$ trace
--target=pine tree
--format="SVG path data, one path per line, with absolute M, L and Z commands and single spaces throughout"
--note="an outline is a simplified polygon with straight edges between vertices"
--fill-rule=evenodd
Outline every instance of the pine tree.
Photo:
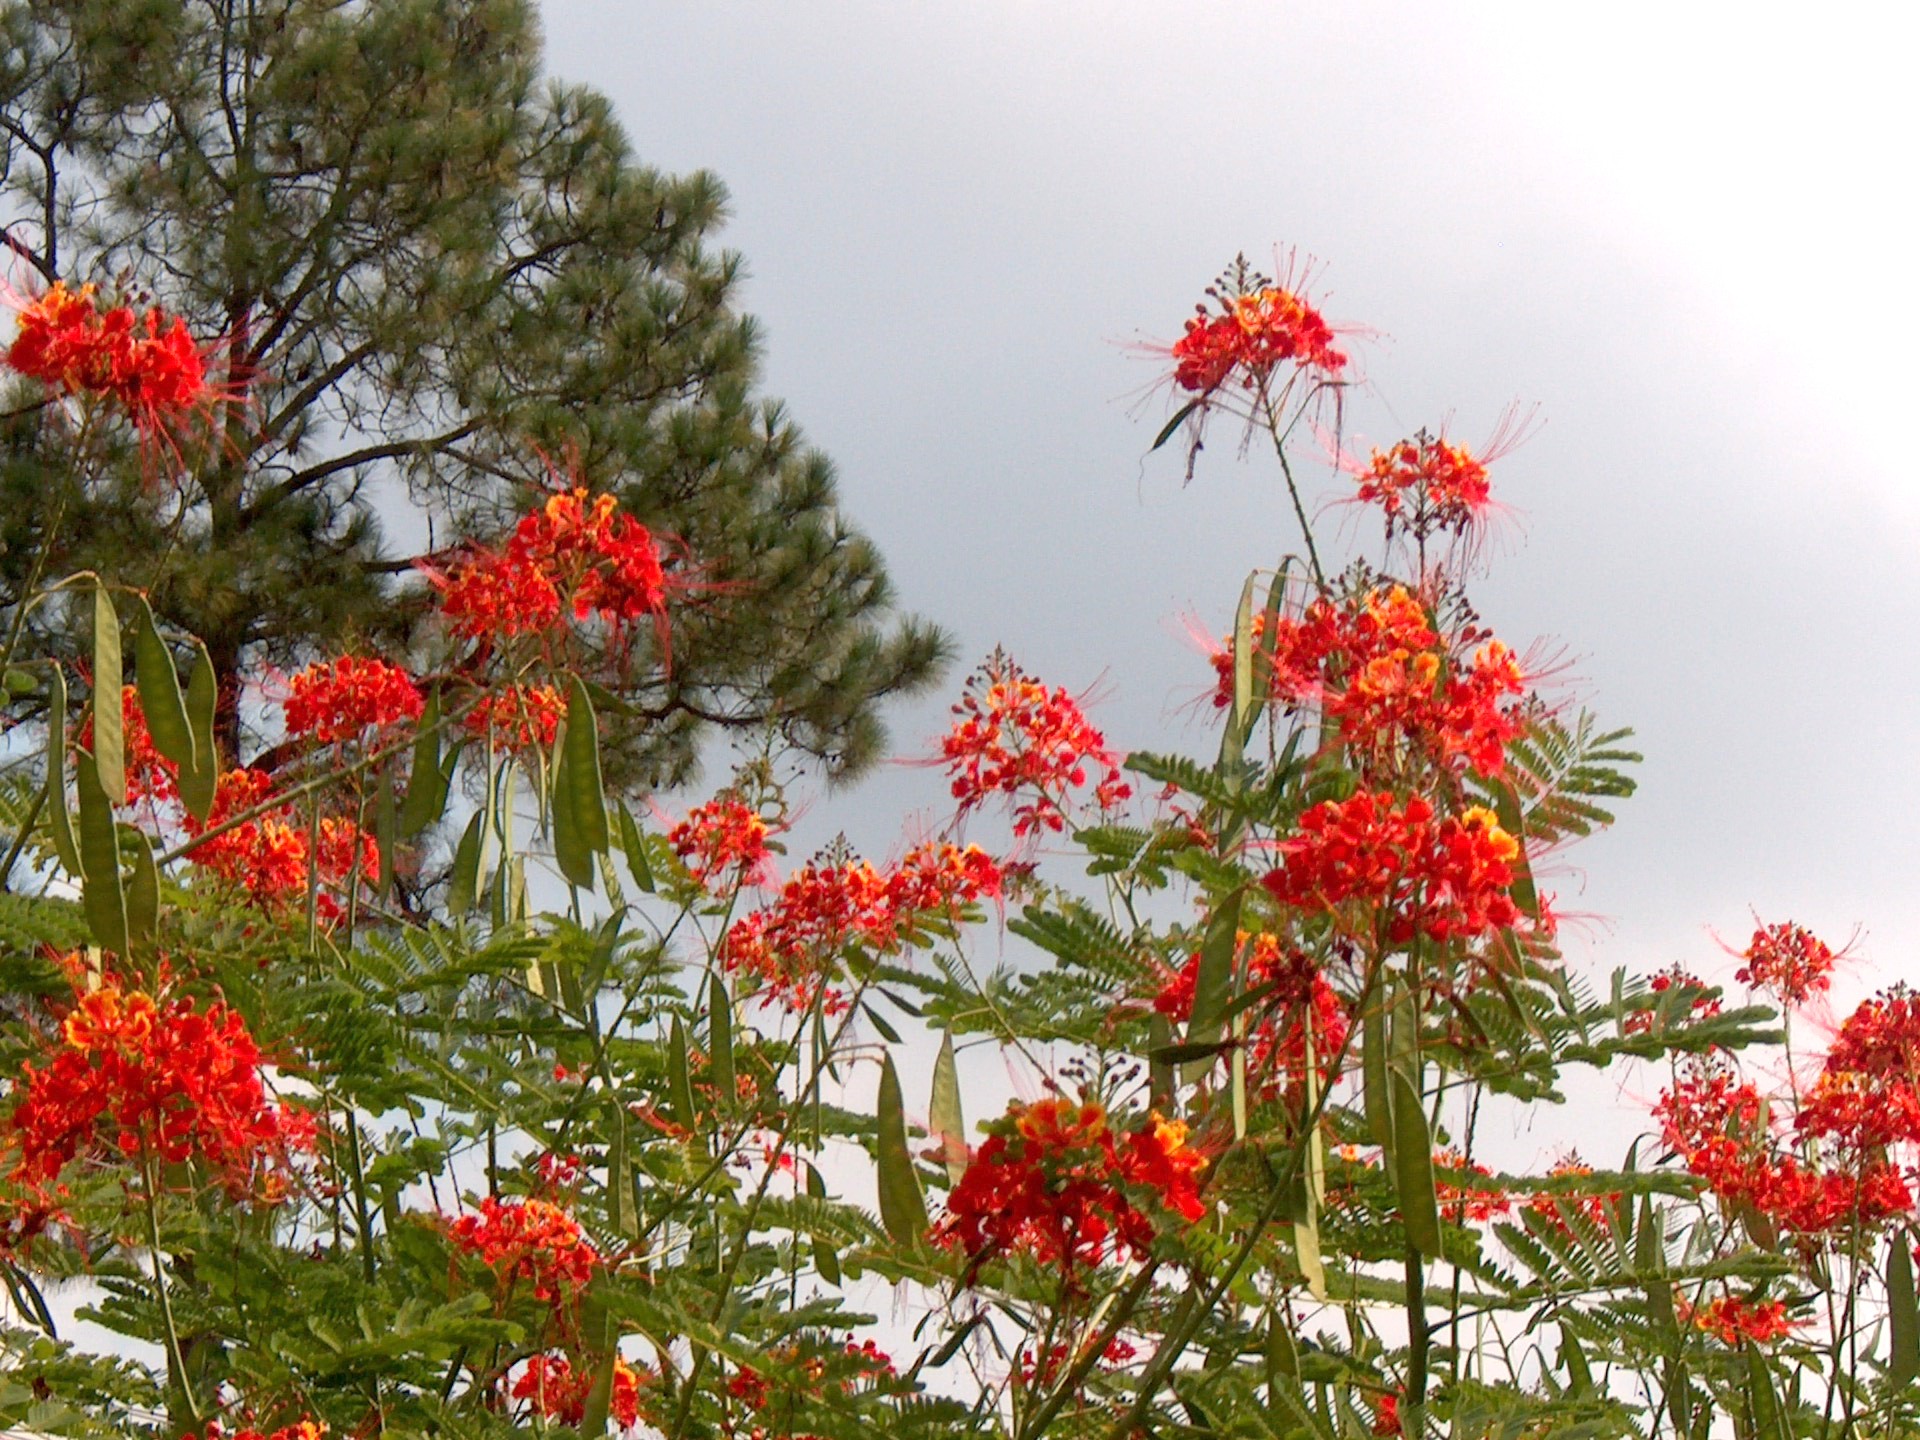
M 609 656 L 602 679 L 630 709 L 618 774 L 641 786 L 684 778 L 713 727 L 777 726 L 784 740 L 847 775 L 873 760 L 882 742 L 878 703 L 931 680 L 946 648 L 940 632 L 896 613 L 880 555 L 839 513 L 831 468 L 776 404 L 755 394 L 758 334 L 735 307 L 741 260 L 710 245 L 726 196 L 711 174 L 664 175 L 637 163 L 603 95 L 543 78 L 536 18 L 525 0 L 15 0 L 0 10 L 0 190 L 17 295 L 63 279 L 162 304 L 218 343 L 224 393 L 214 435 L 172 457 L 128 455 L 118 484 L 78 487 L 44 399 L 21 392 L 0 445 L 0 603 L 15 603 L 38 556 L 53 576 L 86 567 L 150 591 L 161 622 L 205 639 L 222 679 L 222 725 L 231 755 L 247 751 L 237 677 L 260 664 L 290 666 L 351 643 L 418 648 L 427 589 L 414 563 L 468 539 L 487 540 L 557 473 L 580 476 L 681 546 L 699 581 L 675 622 L 671 657 Z

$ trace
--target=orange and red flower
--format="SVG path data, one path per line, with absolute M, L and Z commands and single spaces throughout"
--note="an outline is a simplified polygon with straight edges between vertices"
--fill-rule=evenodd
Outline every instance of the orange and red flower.
M 1264 878 L 1265 887 L 1281 902 L 1300 909 L 1340 914 L 1359 906 L 1384 915 L 1389 937 L 1400 943 L 1420 934 L 1435 940 L 1470 939 L 1522 925 L 1527 920 L 1510 893 L 1521 856 L 1519 843 L 1485 807 L 1471 807 L 1457 816 L 1438 816 L 1429 802 L 1416 796 L 1401 804 L 1391 793 L 1362 791 L 1343 802 L 1322 802 L 1301 815 L 1296 834 L 1281 844 L 1282 863 Z M 1532 921 L 1543 929 L 1552 924 L 1544 915 Z
M 490 1196 L 483 1200 L 478 1213 L 461 1216 L 448 1228 L 455 1245 L 477 1256 L 495 1271 L 504 1289 L 522 1279 L 530 1281 L 534 1297 L 556 1305 L 577 1295 L 603 1260 L 572 1216 L 552 1203 L 537 1199 L 502 1200 Z
M 1316 599 L 1298 619 L 1280 616 L 1273 635 L 1266 635 L 1266 616 L 1256 616 L 1251 639 L 1270 670 L 1270 698 L 1288 707 L 1315 705 L 1363 774 L 1390 777 L 1414 760 L 1496 777 L 1504 771 L 1505 747 L 1525 731 L 1526 676 L 1514 652 L 1482 631 L 1467 629 L 1443 639 L 1420 598 L 1403 586 L 1371 588 L 1339 601 Z M 1214 653 L 1216 707 L 1231 703 L 1233 660 L 1225 644 Z
M 553 686 L 541 684 L 501 684 L 482 694 L 465 716 L 464 725 L 473 735 L 489 737 L 491 743 L 503 749 L 520 751 L 535 748 L 551 748 L 557 736 L 560 722 L 566 713 L 566 702 Z
M 1785 1301 L 1763 1301 L 1722 1295 L 1696 1309 L 1683 1300 L 1675 1304 L 1681 1322 L 1716 1337 L 1729 1346 L 1751 1343 L 1764 1344 L 1790 1335 L 1799 1323 L 1787 1318 Z
M 203 870 L 248 895 L 254 903 L 269 911 L 307 893 L 311 875 L 322 887 L 315 904 L 320 918 L 331 924 L 344 913 L 332 891 L 348 887 L 357 873 L 362 883 L 371 885 L 379 879 L 380 859 L 376 840 L 345 817 L 324 817 L 319 821 L 318 848 L 310 855 L 308 829 L 296 821 L 291 807 L 280 805 L 199 842 L 187 854 Z M 271 774 L 243 767 L 220 775 L 210 813 L 204 823 L 185 817 L 189 835 L 200 835 L 272 802 L 277 785 Z
M 1829 989 L 1831 974 L 1839 956 L 1803 926 L 1788 922 L 1758 926 L 1746 950 L 1739 955 L 1745 964 L 1735 973 L 1737 980 L 1778 1000 L 1784 1006 L 1796 1008 Z
M 1914 1199 L 1904 1175 L 1878 1151 L 1859 1147 L 1860 1130 L 1850 1131 L 1854 1145 L 1841 1153 L 1846 1166 L 1827 1168 L 1778 1151 L 1767 1123 L 1767 1106 L 1752 1083 L 1738 1082 L 1726 1062 L 1711 1058 L 1692 1061 L 1655 1105 L 1665 1140 L 1691 1172 L 1706 1181 L 1713 1193 L 1729 1206 L 1749 1205 L 1787 1230 L 1809 1235 L 1851 1225 L 1870 1225 L 1913 1211 Z M 1827 1134 L 1826 1126 L 1876 1124 L 1858 1104 L 1841 1104 L 1838 1091 L 1816 1089 L 1800 1119 L 1807 1134 Z
M 9 1123 L 17 1150 L 16 1173 L 29 1184 L 50 1184 L 79 1156 L 115 1148 L 123 1157 L 146 1156 L 173 1164 L 195 1159 L 223 1172 L 230 1187 L 241 1192 L 311 1139 L 311 1117 L 268 1101 L 261 1076 L 262 1056 L 241 1017 L 218 1002 L 201 1011 L 184 997 L 165 1001 L 109 983 L 77 995 L 60 1028 L 58 1046 L 40 1063 L 28 1062 Z
M 540 1417 L 574 1427 L 581 1424 L 596 1375 L 588 1368 L 576 1372 L 566 1356 L 538 1354 L 530 1357 L 511 1391 L 513 1398 L 532 1401 L 532 1408 Z M 642 1376 L 621 1357 L 615 1355 L 608 1414 L 621 1429 L 632 1429 L 639 1424 Z
M 159 753 L 154 744 L 135 685 L 125 685 L 122 694 L 123 740 L 128 803 L 134 806 L 148 800 L 167 802 L 178 798 L 178 765 Z M 94 742 L 94 721 L 90 711 L 76 737 L 81 748 L 91 750 Z
M 550 631 L 569 613 L 578 622 L 597 616 L 619 634 L 635 621 L 651 620 L 664 658 L 668 651 L 668 602 L 686 586 L 686 577 L 667 568 L 660 545 L 645 525 L 619 510 L 615 497 L 575 489 L 552 495 L 543 506 L 522 518 L 500 552 L 475 549 L 449 574 L 428 573 L 441 592 L 441 609 L 456 634 L 471 640 L 494 640 Z
M 384 661 L 345 656 L 330 662 L 317 662 L 291 677 L 284 713 L 288 734 L 297 737 L 310 737 L 325 745 L 362 739 L 366 732 L 418 719 L 424 707 L 424 699 L 408 673 Z
M 913 938 L 922 919 L 939 916 L 950 918 L 963 906 L 1000 891 L 1001 869 L 981 848 L 936 842 L 913 849 L 888 873 L 858 858 L 816 860 L 790 876 L 773 902 L 733 923 L 722 942 L 718 956 L 728 973 L 748 973 L 762 982 L 764 997 L 800 1012 L 823 998 L 831 1010 L 839 1003 L 831 982 L 839 975 L 846 947 L 856 944 L 881 952 Z
M 208 405 L 211 397 L 204 355 L 182 320 L 153 307 L 141 318 L 126 304 L 102 309 L 93 285 L 74 290 L 57 280 L 47 292 L 21 307 L 18 331 L 5 356 L 13 370 L 66 394 L 94 394 L 114 398 L 144 435 L 163 436 L 190 412 Z
M 974 1267 L 1000 1254 L 1025 1253 L 1046 1265 L 1099 1265 L 1110 1253 L 1144 1255 L 1154 1241 L 1154 1223 L 1129 1198 L 1129 1187 L 1150 1192 L 1160 1207 L 1190 1224 L 1206 1213 L 1196 1178 L 1206 1162 L 1187 1142 L 1186 1125 L 1155 1115 L 1126 1135 L 1116 1135 L 1101 1105 L 1052 1097 L 1027 1105 L 1015 1104 L 974 1153 L 948 1200 L 947 1213 L 932 1231 L 935 1242 L 969 1254 Z
M 1260 276 L 1232 271 L 1208 291 L 1213 306 L 1201 303 L 1172 347 L 1173 381 L 1177 388 L 1205 399 L 1230 384 L 1252 391 L 1263 389 L 1280 366 L 1316 371 L 1329 378 L 1338 376 L 1347 366 L 1347 356 L 1335 346 L 1335 331 L 1320 312 L 1295 289 Z
M 737 795 L 726 794 L 693 808 L 667 832 L 667 841 L 697 884 L 718 891 L 729 891 L 741 885 L 762 883 L 769 874 L 773 855 L 767 844 L 772 831 L 764 817 Z
M 1048 689 L 997 650 L 967 682 L 961 700 L 952 708 L 957 721 L 942 741 L 941 754 L 962 816 L 997 794 L 1012 800 L 1015 832 L 1019 837 L 1041 828 L 1058 833 L 1066 828 L 1070 792 L 1087 784 L 1094 768 L 1100 771 L 1092 797 L 1102 811 L 1115 807 L 1132 793 L 1102 735 L 1087 719 L 1077 702 L 1062 688 Z

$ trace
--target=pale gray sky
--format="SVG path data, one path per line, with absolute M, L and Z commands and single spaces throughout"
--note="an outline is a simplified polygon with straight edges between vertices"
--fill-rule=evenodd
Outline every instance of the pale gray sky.
M 1909 261 L 1916 119 L 1903 64 L 1916 36 L 1886 8 L 1646 5 L 637 3 L 633 0 L 545 0 L 552 71 L 608 91 L 646 163 L 715 169 L 734 195 L 726 241 L 748 257 L 747 303 L 767 327 L 767 385 L 839 464 L 846 508 L 883 546 L 907 604 L 951 626 L 970 662 L 999 642 L 1048 680 L 1103 695 L 1095 715 L 1119 746 L 1211 747 L 1213 737 L 1180 713 L 1209 677 L 1181 617 L 1224 629 L 1242 577 L 1293 541 L 1286 505 L 1267 467 L 1237 465 L 1222 431 L 1186 490 L 1171 451 L 1140 464 L 1165 405 L 1128 413 L 1156 372 L 1126 345 L 1175 335 L 1202 288 L 1238 249 L 1264 260 L 1278 243 L 1318 256 L 1326 311 L 1377 333 L 1357 346 L 1371 388 L 1349 407 L 1349 429 L 1379 441 L 1442 419 L 1476 439 L 1512 400 L 1539 402 L 1546 424 L 1494 476 L 1524 523 L 1478 592 L 1488 616 L 1518 649 L 1537 636 L 1571 651 L 1579 694 L 1609 722 L 1634 725 L 1649 759 L 1615 833 L 1572 852 L 1560 905 L 1609 922 L 1568 938 L 1584 965 L 1715 964 L 1709 925 L 1739 943 L 1751 919 L 1798 917 L 1836 941 L 1864 924 L 1865 981 L 1912 977 L 1920 939 L 1920 693 L 1911 641 L 1920 613 L 1920 490 L 1907 434 L 1918 296 Z M 901 768 L 818 806 L 818 819 L 885 853 L 906 811 L 940 803 L 937 776 Z M 895 712 L 897 748 L 923 752 L 944 726 L 945 698 Z

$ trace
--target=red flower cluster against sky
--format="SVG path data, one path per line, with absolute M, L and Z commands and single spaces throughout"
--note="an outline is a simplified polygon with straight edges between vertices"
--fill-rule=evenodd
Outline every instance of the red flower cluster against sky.
M 1752 1083 L 1738 1081 L 1724 1061 L 1691 1061 L 1655 1106 L 1665 1141 L 1728 1207 L 1747 1203 L 1786 1230 L 1805 1234 L 1822 1232 L 1853 1224 L 1871 1225 L 1913 1209 L 1913 1198 L 1902 1172 L 1878 1151 L 1868 1152 L 1850 1144 L 1842 1166 L 1823 1167 L 1782 1152 L 1768 1129 L 1766 1104 Z
M 199 843 L 188 854 L 197 865 L 247 894 L 256 903 L 270 910 L 306 895 L 309 882 L 309 831 L 288 805 L 272 809 Z M 345 912 L 332 890 L 345 889 L 357 870 L 362 884 L 370 886 L 377 882 L 381 863 L 376 841 L 348 818 L 329 816 L 320 819 L 313 867 L 323 888 L 316 901 L 320 917 L 332 924 Z M 219 779 L 212 808 L 204 825 L 185 818 L 189 834 L 201 834 L 273 800 L 277 782 L 264 771 L 245 768 L 226 772 Z
M 1316 1071 L 1322 1086 L 1332 1079 L 1336 1060 L 1348 1037 L 1350 1021 L 1346 1002 L 1303 953 L 1283 949 L 1277 936 L 1239 931 L 1235 943 L 1245 957 L 1246 989 L 1251 992 L 1270 989 L 1270 996 L 1253 1012 L 1255 1019 L 1247 1040 L 1249 1073 L 1264 1094 L 1296 1098 L 1303 1093 L 1310 1031 Z M 1196 993 L 1201 956 L 1195 952 L 1180 971 L 1169 976 L 1153 999 L 1153 1009 L 1177 1023 L 1189 1021 Z
M 1187 1144 L 1185 1124 L 1151 1115 L 1135 1130 L 1116 1135 L 1102 1106 L 1052 1096 L 1030 1105 L 1016 1104 L 975 1151 L 948 1199 L 946 1215 L 934 1229 L 935 1242 L 962 1250 L 977 1264 L 998 1255 L 1024 1252 L 1043 1264 L 1098 1266 L 1109 1253 L 1144 1255 L 1152 1245 L 1154 1224 L 1129 1198 L 1128 1187 L 1150 1190 L 1159 1206 L 1191 1224 L 1206 1213 L 1196 1182 L 1204 1158 Z
M 57 281 L 47 291 L 21 308 L 18 332 L 5 356 L 13 370 L 65 393 L 103 395 L 119 403 L 142 433 L 158 435 L 210 399 L 204 358 L 183 321 L 153 307 L 142 318 L 126 305 L 102 309 L 92 284 L 74 290 Z
M 449 575 L 434 577 L 442 592 L 442 610 L 456 634 L 475 640 L 495 640 L 552 630 L 566 613 L 581 621 L 596 615 L 620 633 L 631 623 L 648 618 L 655 624 L 663 657 L 667 652 L 667 608 L 670 597 L 685 586 L 685 578 L 666 569 L 657 540 L 641 522 L 620 511 L 612 495 L 591 496 L 582 488 L 553 495 L 542 508 L 523 517 L 501 552 L 476 550 Z
M 449 1234 L 458 1247 L 475 1254 L 496 1271 L 504 1289 L 523 1279 L 531 1282 L 534 1297 L 555 1304 L 571 1299 L 586 1285 L 602 1258 L 572 1216 L 552 1203 L 537 1199 L 502 1200 L 490 1196 L 483 1200 L 478 1212 L 460 1216 L 449 1228 Z
M 1182 390 L 1206 397 L 1232 382 L 1251 390 L 1262 388 L 1277 367 L 1286 364 L 1336 377 L 1346 366 L 1348 357 L 1334 345 L 1334 331 L 1319 311 L 1291 289 L 1268 284 L 1240 295 L 1218 295 L 1218 310 L 1201 304 L 1172 349 L 1175 384 Z
M 206 1440 L 322 1440 L 328 1433 L 328 1425 L 306 1418 L 268 1433 L 250 1426 L 234 1431 L 225 1430 L 217 1421 L 207 1423 L 205 1431 Z M 188 1433 L 182 1440 L 196 1440 L 192 1433 Z
M 1012 800 L 1015 834 L 1020 837 L 1042 828 L 1058 833 L 1067 827 L 1066 806 L 1072 791 L 1086 785 L 1094 768 L 1100 772 L 1092 797 L 1102 810 L 1113 808 L 1132 794 L 1102 733 L 1089 722 L 1077 702 L 1062 688 L 1048 689 L 997 651 L 967 681 L 961 700 L 953 707 L 956 723 L 942 741 L 941 754 L 961 816 L 998 794 Z
M 16 1171 L 29 1184 L 52 1184 L 73 1160 L 108 1142 L 126 1157 L 145 1156 L 172 1163 L 196 1159 L 221 1172 L 230 1188 L 247 1191 L 264 1170 L 310 1142 L 310 1117 L 269 1102 L 261 1079 L 261 1054 L 241 1017 L 218 1002 L 199 1012 L 187 998 L 160 1003 L 143 991 L 125 991 L 110 983 L 77 995 L 49 1055 L 25 1066 L 10 1124 L 17 1152 Z
M 667 832 L 667 841 L 697 884 L 724 894 L 743 884 L 762 883 L 770 872 L 772 853 L 768 847 L 771 829 L 760 813 L 736 795 L 726 794 L 693 808 Z
M 566 714 L 566 702 L 552 685 L 541 684 L 502 684 L 482 693 L 467 714 L 463 723 L 470 733 L 490 738 L 490 743 L 502 749 L 518 751 L 554 745 L 561 719 Z
M 1771 996 L 1783 1005 L 1796 1008 L 1828 990 L 1837 954 L 1805 928 L 1791 922 L 1757 927 L 1748 947 L 1741 955 L 1744 964 L 1736 973 L 1737 980 Z
M 326 745 L 362 739 L 367 732 L 420 718 L 425 701 L 408 673 L 382 660 L 346 656 L 330 662 L 316 663 L 291 677 L 283 715 L 289 735 L 312 738 Z
M 1458 817 L 1438 815 L 1427 801 L 1415 796 L 1402 804 L 1389 792 L 1360 791 L 1344 802 L 1322 802 L 1301 815 L 1297 833 L 1281 844 L 1281 864 L 1264 878 L 1265 887 L 1282 903 L 1301 909 L 1353 916 L 1363 930 L 1376 912 L 1385 916 L 1388 937 L 1399 944 L 1420 934 L 1435 940 L 1470 939 L 1521 925 L 1526 918 L 1510 894 L 1520 845 L 1485 807 L 1471 807 Z
M 1299 619 L 1280 617 L 1273 637 L 1265 635 L 1265 616 L 1255 616 L 1254 642 L 1271 665 L 1271 698 L 1291 707 L 1317 704 L 1362 773 L 1384 777 L 1401 772 L 1410 758 L 1496 777 L 1504 771 L 1505 747 L 1526 729 L 1520 701 L 1528 690 L 1518 659 L 1502 643 L 1474 632 L 1442 640 L 1421 600 L 1404 586 L 1370 588 L 1339 603 L 1316 599 Z M 1232 701 L 1231 642 L 1215 655 L 1217 706 Z
M 138 805 L 150 799 L 164 804 L 178 799 L 177 764 L 158 753 L 153 741 L 135 685 L 125 685 L 122 694 L 124 764 L 129 805 Z M 94 742 L 94 721 L 90 710 L 77 735 L 77 742 L 82 749 L 92 750 Z
M 837 1001 L 830 983 L 840 972 L 843 950 L 854 943 L 879 952 L 912 938 L 920 921 L 929 916 L 951 916 L 963 905 L 1000 893 L 1001 867 L 979 847 L 932 842 L 914 849 L 887 873 L 862 860 L 816 861 L 791 875 L 771 904 L 733 923 L 722 942 L 718 956 L 729 973 L 747 973 L 761 981 L 765 997 L 796 1011 L 808 1009 L 825 992 L 830 1007 Z

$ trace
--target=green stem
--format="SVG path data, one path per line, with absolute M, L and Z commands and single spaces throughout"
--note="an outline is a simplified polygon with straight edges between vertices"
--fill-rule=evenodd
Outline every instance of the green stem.
M 1427 1390 L 1430 1342 L 1425 1305 L 1425 1272 L 1424 1259 L 1415 1247 L 1409 1246 L 1405 1258 L 1405 1289 L 1409 1352 L 1405 1419 L 1411 1426 L 1411 1440 L 1419 1440 L 1425 1430 L 1424 1408 Z
M 169 1371 L 187 1411 L 190 1422 L 197 1425 L 202 1419 L 187 1372 L 164 1270 L 162 1245 L 157 1218 L 157 1183 L 156 1168 L 150 1155 L 143 1155 L 144 1202 L 153 1272 L 164 1329 Z
M 1261 402 L 1267 430 L 1270 435 L 1307 551 L 1307 558 L 1316 586 L 1325 587 L 1325 576 L 1317 552 L 1310 523 L 1306 514 L 1300 492 L 1285 451 L 1284 433 L 1274 409 L 1272 397 L 1263 392 Z

